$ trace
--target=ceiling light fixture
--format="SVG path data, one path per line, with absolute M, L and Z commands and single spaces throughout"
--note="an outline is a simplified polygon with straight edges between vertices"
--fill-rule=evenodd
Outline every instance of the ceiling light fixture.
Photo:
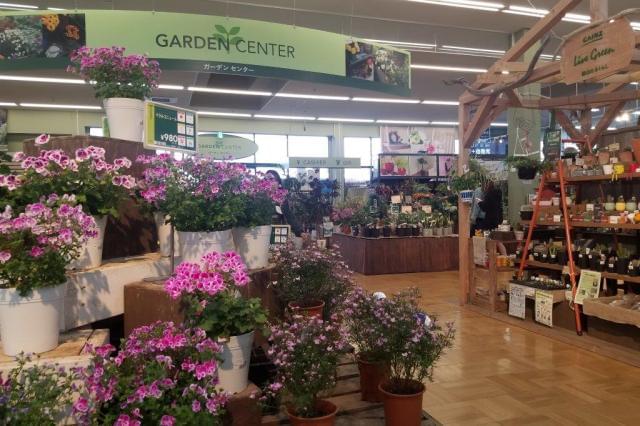
M 169 90 L 184 90 L 185 88 L 184 86 L 180 85 L 161 84 L 159 86 L 158 84 L 158 89 Z
M 12 102 L 0 102 L 0 106 L 7 107 L 16 107 L 17 105 L 16 103 Z
M 632 115 L 639 116 L 640 116 L 640 110 L 632 112 Z
M 383 98 L 357 97 L 353 97 L 351 101 L 360 102 L 385 103 L 389 103 L 412 104 L 418 104 L 422 101 L 413 99 L 405 99 Z
M 0 80 L 11 81 L 17 81 L 32 82 L 45 83 L 68 84 L 85 84 L 85 81 L 80 79 L 69 79 L 59 78 L 39 77 L 19 76 L 11 75 L 0 75 Z
M 243 95 L 254 96 L 272 96 L 273 94 L 272 92 L 262 91 L 242 90 L 236 89 L 209 88 L 211 87 L 199 87 L 191 86 L 187 88 L 189 91 L 210 93 L 229 94 Z
M 203 116 L 213 116 L 226 117 L 247 118 L 251 118 L 252 116 L 251 114 L 245 113 L 237 113 L 223 112 L 201 111 L 197 111 L 197 114 Z
M 592 107 L 591 112 L 599 112 L 602 111 L 598 108 L 593 108 Z
M 430 123 L 433 125 L 439 126 L 437 125 L 446 126 L 458 126 L 459 124 L 458 122 L 446 121 L 434 121 Z
M 337 122 L 358 123 L 373 123 L 376 121 L 372 119 L 345 118 L 324 117 L 320 117 L 317 121 L 333 122 Z
M 275 93 L 275 97 L 289 98 L 300 99 L 325 100 L 346 101 L 350 100 L 350 97 L 346 96 L 340 96 L 318 95 L 308 94 L 286 93 Z
M 508 127 L 508 123 L 504 122 L 494 122 L 490 124 L 492 125 L 490 126 L 497 127 Z
M 19 105 L 20 107 L 29 108 L 55 109 L 65 109 L 88 110 L 99 110 L 103 109 L 99 106 L 83 105 L 74 105 L 54 104 L 32 103 L 20 103 Z
M 285 120 L 311 121 L 315 121 L 316 119 L 315 117 L 307 116 L 298 116 L 278 115 L 256 114 L 253 115 L 254 118 L 268 119 Z
M 422 101 L 422 104 L 429 105 L 441 105 L 456 106 L 460 105 L 458 101 L 449 101 L 431 100 L 426 100 Z
M 506 53 L 506 51 L 504 50 L 489 49 L 479 48 L 466 47 L 462 46 L 448 45 L 444 45 L 440 47 L 443 49 L 450 50 L 469 51 L 474 52 L 488 53 L 499 54 L 501 55 Z
M 385 40 L 373 39 L 363 38 L 363 40 L 372 43 L 388 44 L 393 46 L 405 48 L 411 50 L 411 49 L 426 50 L 433 50 L 438 46 L 435 44 L 424 43 L 399 41 Z
M 458 67 L 452 66 L 422 65 L 424 64 L 412 64 L 410 68 L 415 69 L 440 71 L 468 72 L 469 73 L 482 73 L 487 72 L 487 69 L 477 68 Z
M 377 120 L 376 123 L 387 124 L 396 124 L 417 125 L 428 125 L 431 123 L 428 121 L 421 121 L 401 120 Z
M 617 117 L 615 119 L 616 122 L 625 122 L 630 121 L 630 116 L 628 112 L 625 112 L 623 113 Z
M 67 9 L 55 7 L 47 7 L 47 10 L 56 11 L 63 11 Z
M 0 8 L 21 9 L 38 9 L 39 7 L 37 6 L 21 4 L 8 3 L 0 2 Z
M 615 127 L 608 127 L 607 130 L 610 131 L 617 130 L 617 128 Z
M 437 5 L 471 9 L 496 12 L 500 9 L 504 8 L 504 4 L 497 3 L 480 1 L 464 0 L 407 0 L 413 2 Z

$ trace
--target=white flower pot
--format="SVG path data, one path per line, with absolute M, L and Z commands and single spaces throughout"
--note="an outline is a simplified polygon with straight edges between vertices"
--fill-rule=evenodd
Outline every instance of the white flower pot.
M 215 252 L 222 253 L 235 250 L 231 229 L 226 231 L 208 232 L 178 232 L 180 244 L 180 256 L 182 262 L 191 262 L 198 263 L 202 256 L 210 252 Z
M 156 224 L 158 237 L 159 251 L 162 257 L 169 257 L 171 253 L 171 224 L 167 223 L 168 217 L 164 213 L 160 212 L 154 212 L 154 220 Z M 179 248 L 179 239 L 174 234 L 174 252 L 177 256 L 180 253 Z
M 238 336 L 231 336 L 228 340 L 223 342 L 222 361 L 219 367 L 218 372 L 219 382 L 217 387 L 231 394 L 240 392 L 247 388 L 251 355 L 254 336 L 254 331 Z
M 258 269 L 267 267 L 269 258 L 269 248 L 272 225 L 266 225 L 253 228 L 234 228 L 232 231 L 235 244 L 236 250 L 246 264 L 248 269 Z
M 107 115 L 110 137 L 137 142 L 143 142 L 144 105 L 144 101 L 138 99 L 124 98 L 108 98 L 103 101 L 104 107 Z
M 107 220 L 106 216 L 94 217 L 94 219 L 98 228 L 98 235 L 94 238 L 89 239 L 81 248 L 81 250 L 79 258 L 72 262 L 71 265 L 72 269 L 88 269 L 100 267 L 102 263 L 102 256 L 104 239 Z
M 524 238 L 524 231 L 514 231 L 515 237 L 517 241 L 522 241 Z
M 423 231 L 423 236 L 428 237 L 432 237 L 433 235 L 433 229 L 431 228 L 424 228 Z
M 4 354 L 8 356 L 15 356 L 21 352 L 30 353 L 42 353 L 56 348 L 58 344 L 60 318 L 64 317 L 64 299 L 66 291 L 66 283 L 57 286 L 35 289 L 30 297 L 21 297 L 15 288 L 0 289 L 0 336 Z

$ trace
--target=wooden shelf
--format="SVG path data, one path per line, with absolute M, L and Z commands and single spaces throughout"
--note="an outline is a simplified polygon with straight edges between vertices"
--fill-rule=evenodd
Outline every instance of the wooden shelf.
M 636 172 L 637 173 L 626 173 L 619 175 L 615 181 L 611 179 L 613 179 L 613 175 L 582 176 L 567 177 L 566 182 L 570 184 L 573 183 L 579 183 L 598 182 L 609 181 L 613 183 L 620 181 L 629 181 L 633 180 L 640 179 L 640 173 Z M 548 183 L 559 183 L 559 179 L 557 178 L 550 179 L 546 179 Z
M 640 224 L 633 224 L 629 223 L 619 224 L 593 222 L 575 221 L 571 221 L 570 225 L 574 228 L 601 228 L 610 229 L 629 230 L 633 230 L 640 231 Z M 536 226 L 565 227 L 563 222 L 542 222 L 538 221 Z M 531 221 L 521 221 L 520 223 L 524 226 L 530 226 Z
M 640 276 L 632 276 L 602 271 L 601 273 L 604 278 L 619 280 L 627 282 L 636 283 L 640 283 Z M 527 260 L 527 266 L 537 268 L 547 269 L 551 270 L 562 271 L 567 265 L 552 264 L 533 260 Z M 575 272 L 579 275 L 582 270 L 576 264 L 575 268 Z

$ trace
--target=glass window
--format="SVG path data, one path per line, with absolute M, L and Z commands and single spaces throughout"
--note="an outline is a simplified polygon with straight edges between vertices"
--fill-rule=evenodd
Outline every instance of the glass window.
M 255 141 L 258 146 L 258 150 L 255 156 L 255 163 L 268 163 L 285 164 L 288 162 L 287 149 L 287 136 L 283 135 L 263 135 L 257 134 L 255 137 Z
M 348 137 L 344 139 L 344 156 L 348 158 L 360 158 L 361 164 L 363 166 L 372 166 L 372 143 L 371 138 L 366 138 Z M 345 169 L 345 182 L 369 182 L 371 175 L 370 169 L 362 168 L 357 169 Z
M 320 158 L 329 156 L 329 137 L 298 136 L 288 136 L 288 157 L 316 157 Z M 320 175 L 321 179 L 326 179 L 329 177 L 329 173 L 328 169 L 320 169 Z M 295 168 L 291 168 L 289 171 L 290 176 L 294 177 L 298 175 L 299 170 Z
M 377 175 L 379 154 L 383 153 L 382 152 L 382 146 L 381 139 L 379 138 L 371 138 L 371 143 L 372 161 L 372 165 L 374 168 L 374 175 Z

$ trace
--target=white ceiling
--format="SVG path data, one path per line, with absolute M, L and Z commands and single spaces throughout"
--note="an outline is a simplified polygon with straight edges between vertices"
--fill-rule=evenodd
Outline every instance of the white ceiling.
M 113 9 L 150 10 L 221 15 L 291 24 L 372 39 L 461 46 L 485 49 L 504 50 L 508 48 L 511 33 L 530 27 L 538 18 L 419 3 L 402 0 L 182 0 L 6 0 L 11 2 L 50 7 L 89 9 Z M 232 108 L 227 111 L 267 114 L 293 114 L 298 115 L 408 120 L 457 121 L 457 108 L 453 106 L 378 104 L 332 101 L 274 98 L 255 109 Z M 0 81 L 0 101 L 76 104 L 97 104 L 89 87 Z M 469 73 L 414 70 L 412 75 L 413 87 L 411 98 L 437 100 L 455 100 L 461 93 L 461 88 L 444 86 L 442 80 L 461 77 L 473 80 L 475 74 Z M 486 57 L 413 51 L 412 63 L 417 64 L 444 65 L 479 68 L 488 68 L 496 59 Z M 339 87 L 293 81 L 288 81 L 281 90 L 287 92 L 350 96 L 380 96 L 374 93 Z M 203 78 L 191 72 L 164 72 L 162 83 L 188 86 Z M 552 0 L 493 0 L 502 4 L 550 9 L 556 2 Z M 610 0 L 610 14 L 640 5 L 638 0 Z M 191 92 L 158 90 L 156 95 L 176 97 L 183 106 L 191 103 Z M 566 34 L 578 28 L 579 24 L 563 22 L 555 30 L 556 36 Z M 25 74 L 67 77 L 63 71 L 39 71 Z M 588 14 L 588 0 L 584 0 L 575 13 Z M 224 110 L 216 105 L 216 110 Z

